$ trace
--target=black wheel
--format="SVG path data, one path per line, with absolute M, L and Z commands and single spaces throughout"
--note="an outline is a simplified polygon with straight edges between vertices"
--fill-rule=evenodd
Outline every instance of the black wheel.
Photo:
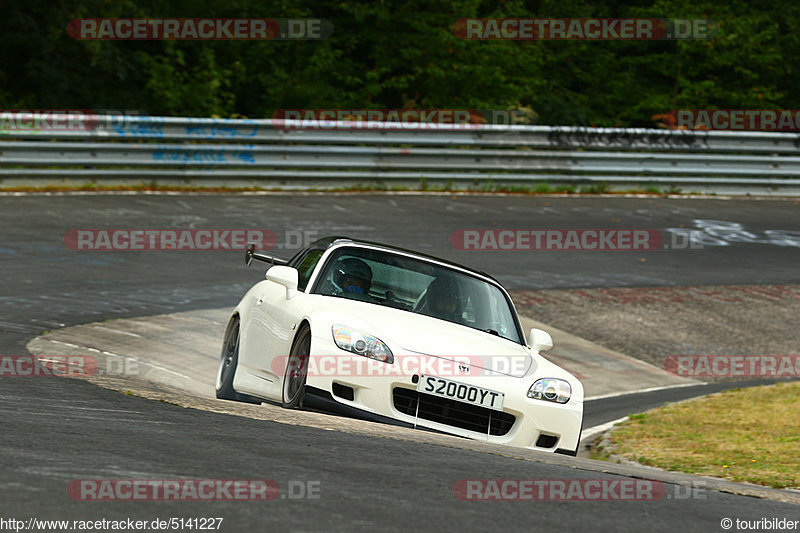
M 310 356 L 311 332 L 307 326 L 303 326 L 295 338 L 288 361 L 283 385 L 282 404 L 284 408 L 296 408 L 300 406 L 305 393 L 305 388 L 309 357 Z
M 216 387 L 216 398 L 244 402 L 260 405 L 261 401 L 254 397 L 247 395 L 237 393 L 233 387 L 233 381 L 238 363 L 239 342 L 240 336 L 238 316 L 231 320 L 225 335 L 217 376 Z

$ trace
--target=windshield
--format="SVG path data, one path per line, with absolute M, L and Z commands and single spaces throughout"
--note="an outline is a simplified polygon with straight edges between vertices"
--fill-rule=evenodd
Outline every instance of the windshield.
M 497 286 L 443 266 L 389 252 L 356 247 L 346 247 L 335 251 L 327 261 L 311 293 L 363 301 L 432 317 L 490 333 L 517 343 L 521 343 L 513 311 L 506 296 Z

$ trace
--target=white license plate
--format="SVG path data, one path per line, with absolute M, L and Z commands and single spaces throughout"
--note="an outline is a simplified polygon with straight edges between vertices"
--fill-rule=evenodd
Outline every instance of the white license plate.
M 504 394 L 498 392 L 437 377 L 429 376 L 421 376 L 420 380 L 417 386 L 417 391 L 422 393 L 440 396 L 475 405 L 495 410 L 501 411 L 503 406 L 504 398 Z

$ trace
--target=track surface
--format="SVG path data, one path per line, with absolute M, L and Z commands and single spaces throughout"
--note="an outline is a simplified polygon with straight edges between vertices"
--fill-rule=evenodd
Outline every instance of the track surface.
M 712 383 L 701 385 L 666 389 L 649 392 L 635 393 L 586 401 L 584 411 L 584 427 L 589 428 L 613 421 L 631 414 L 642 412 L 673 402 L 685 400 L 699 396 L 717 393 L 734 388 L 760 386 L 775 383 L 775 380 L 763 379 L 756 380 L 731 381 Z
M 0 400 L 4 406 L 0 484 L 0 511 L 4 517 L 82 519 L 125 517 L 224 516 L 223 531 L 276 527 L 285 530 L 464 529 L 540 530 L 546 523 L 564 530 L 641 531 L 719 531 L 720 518 L 800 517 L 799 506 L 710 492 L 702 499 L 632 503 L 610 502 L 529 503 L 462 502 L 453 497 L 452 486 L 458 479 L 487 478 L 567 479 L 607 477 L 596 473 L 461 450 L 282 425 L 194 411 L 116 394 L 78 381 L 16 378 L 0 381 Z M 65 249 L 62 238 L 69 229 L 144 228 L 269 228 L 277 233 L 295 229 L 356 236 L 413 248 L 467 263 L 494 274 L 510 289 L 585 287 L 798 283 L 798 248 L 743 242 L 700 250 L 647 252 L 645 263 L 641 252 L 578 253 L 574 252 L 458 252 L 448 246 L 451 232 L 466 228 L 643 228 L 692 227 L 696 219 L 732 221 L 759 236 L 766 230 L 800 230 L 796 201 L 697 200 L 347 195 L 333 196 L 146 196 L 90 195 L 0 197 L 2 284 L 0 315 L 3 354 L 23 354 L 26 341 L 44 330 L 102 319 L 230 305 L 264 272 L 244 269 L 239 252 L 75 252 Z M 320 481 L 321 499 L 262 503 L 86 503 L 69 500 L 64 487 L 72 479 L 125 477 L 274 478 L 285 492 L 289 481 Z M 611 410 L 597 420 L 608 420 L 626 408 L 623 399 L 598 400 Z

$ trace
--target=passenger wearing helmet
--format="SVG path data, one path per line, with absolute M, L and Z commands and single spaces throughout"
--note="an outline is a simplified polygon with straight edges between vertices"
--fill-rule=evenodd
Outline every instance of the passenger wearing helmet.
M 425 294 L 425 303 L 421 311 L 424 314 L 445 320 L 458 323 L 463 323 L 462 315 L 466 302 L 461 290 L 458 282 L 452 277 L 441 277 L 434 280 L 428 287 Z
M 346 258 L 339 261 L 334 269 L 333 276 L 333 281 L 343 293 L 368 295 L 369 290 L 372 282 L 372 270 L 366 262 L 356 258 Z

